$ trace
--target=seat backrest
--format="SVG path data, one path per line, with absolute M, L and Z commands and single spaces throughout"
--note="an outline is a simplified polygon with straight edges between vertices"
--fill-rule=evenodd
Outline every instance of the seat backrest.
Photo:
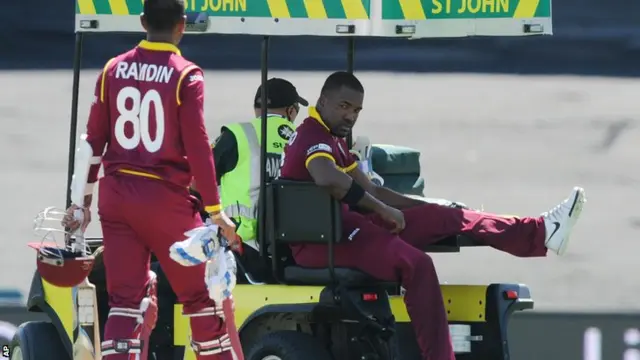
M 341 235 L 341 204 L 331 196 L 327 190 L 319 187 L 311 182 L 302 182 L 278 179 L 270 183 L 267 189 L 267 239 L 271 244 L 286 243 L 318 243 L 339 242 Z

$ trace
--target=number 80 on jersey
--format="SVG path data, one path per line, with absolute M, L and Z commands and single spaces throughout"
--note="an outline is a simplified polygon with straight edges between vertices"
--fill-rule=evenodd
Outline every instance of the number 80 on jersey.
M 140 90 L 134 87 L 129 86 L 121 89 L 118 93 L 116 100 L 116 105 L 119 115 L 116 120 L 114 131 L 115 139 L 121 147 L 127 150 L 131 150 L 135 149 L 142 143 L 143 147 L 150 153 L 155 153 L 161 149 L 164 137 L 165 129 L 165 117 L 162 99 L 158 91 L 154 89 L 151 89 L 142 94 Z M 156 126 L 156 134 L 155 139 L 151 139 L 150 128 L 150 110 L 152 105 L 154 107 Z M 125 131 L 125 127 L 127 123 L 131 124 L 133 131 L 132 135 L 128 137 Z M 126 107 L 128 101 L 130 106 Z

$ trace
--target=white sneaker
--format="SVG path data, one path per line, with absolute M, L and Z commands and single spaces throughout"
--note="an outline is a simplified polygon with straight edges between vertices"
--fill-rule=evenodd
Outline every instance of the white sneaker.
M 541 214 L 544 221 L 546 231 L 545 246 L 550 250 L 561 256 L 565 253 L 572 230 L 581 213 L 583 206 L 586 201 L 584 188 L 574 187 L 570 196 L 558 205 L 549 211 Z

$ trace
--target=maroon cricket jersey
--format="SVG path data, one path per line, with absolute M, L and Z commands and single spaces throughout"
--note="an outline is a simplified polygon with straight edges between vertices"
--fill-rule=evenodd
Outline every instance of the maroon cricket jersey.
M 284 179 L 303 181 L 313 181 L 307 167 L 311 160 L 318 157 L 325 157 L 334 162 L 339 169 L 346 173 L 357 167 L 357 163 L 349 151 L 348 147 L 344 139 L 333 136 L 330 132 L 327 126 L 320 117 L 314 107 L 309 108 L 310 117 L 306 118 L 296 129 L 285 148 L 281 162 L 280 177 Z
M 105 176 L 118 172 L 163 180 L 187 188 L 195 178 L 207 211 L 219 210 L 219 197 L 213 158 L 204 122 L 204 80 L 202 70 L 196 65 L 182 57 L 178 48 L 170 44 L 142 41 L 137 47 L 110 60 L 99 75 L 97 80 L 87 128 L 87 135 L 95 156 L 102 156 Z M 88 182 L 93 183 L 97 181 L 99 165 L 91 167 Z
M 304 120 L 296 129 L 295 133 L 291 136 L 289 142 L 285 147 L 281 160 L 280 178 L 284 179 L 300 181 L 313 181 L 307 167 L 310 161 L 318 157 L 326 157 L 335 163 L 337 168 L 346 173 L 357 167 L 357 163 L 349 151 L 346 143 L 343 139 L 333 136 L 330 132 L 328 127 L 322 120 L 315 108 L 309 107 L 309 117 Z M 303 244 L 291 244 L 290 246 L 295 256 L 308 245 Z M 343 214 L 347 213 L 349 209 L 347 205 L 343 203 L 342 208 Z

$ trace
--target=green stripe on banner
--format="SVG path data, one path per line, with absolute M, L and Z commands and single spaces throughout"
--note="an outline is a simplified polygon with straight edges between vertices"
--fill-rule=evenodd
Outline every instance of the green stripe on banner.
M 248 16 L 266 16 L 262 14 L 270 14 L 267 16 L 271 17 L 270 10 L 267 1 L 263 0 L 259 1 L 251 0 L 247 0 L 247 10 Z M 241 14 L 235 13 L 231 13 L 227 16 L 242 16 Z
M 397 0 L 388 0 L 385 4 L 383 8 L 383 15 L 384 19 L 393 19 L 395 20 L 400 19 L 404 19 L 404 14 L 400 5 L 400 2 Z
M 287 4 L 288 6 L 289 12 L 292 18 L 308 18 L 308 15 L 304 4 L 304 0 L 287 0 Z
M 346 19 L 346 14 L 342 5 L 341 0 L 324 0 L 325 10 L 326 8 L 327 17 L 331 19 Z M 351 1 L 360 1 L 358 0 L 348 0 Z
M 107 14 L 112 14 L 111 8 L 109 3 L 108 0 L 93 0 L 94 5 L 96 10 L 96 14 L 100 15 Z
M 128 6 L 129 14 L 134 15 L 138 15 L 142 13 L 143 9 L 143 2 L 140 0 L 128 0 L 126 1 Z
M 362 2 L 365 9 L 368 15 L 368 19 L 369 18 L 371 17 L 370 0 L 359 0 Z
M 535 13 L 535 17 L 551 17 L 551 1 L 549 0 L 541 0 L 537 8 Z

